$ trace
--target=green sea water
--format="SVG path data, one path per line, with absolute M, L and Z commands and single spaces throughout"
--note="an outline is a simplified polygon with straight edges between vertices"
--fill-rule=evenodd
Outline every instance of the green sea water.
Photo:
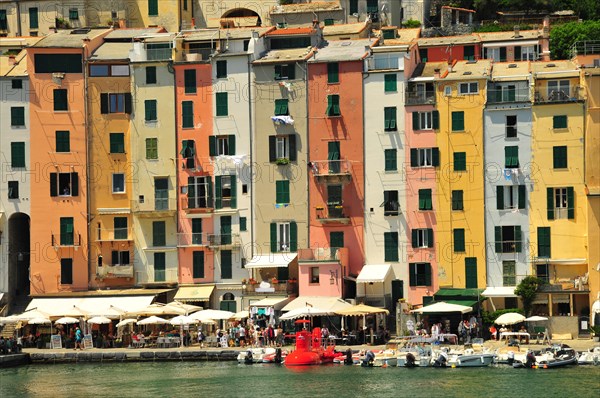
M 514 369 L 506 366 L 467 369 L 401 368 L 366 368 L 336 365 L 293 368 L 276 365 L 239 365 L 234 362 L 154 362 L 156 363 L 34 365 L 0 370 L 0 394 L 1 398 L 16 397 L 189 397 L 327 397 L 331 398 L 346 397 L 524 397 L 600 397 L 600 367 L 587 366 L 545 370 Z

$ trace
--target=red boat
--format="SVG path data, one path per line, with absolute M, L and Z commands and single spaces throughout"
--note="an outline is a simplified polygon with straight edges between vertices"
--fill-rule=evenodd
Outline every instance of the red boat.
M 286 357 L 284 363 L 288 366 L 295 366 L 318 365 L 324 363 L 332 363 L 334 358 L 338 356 L 342 356 L 345 354 L 335 351 L 335 346 L 330 346 L 325 349 L 321 344 L 321 328 L 314 328 L 312 334 L 305 330 L 296 333 L 296 337 L 295 350 L 289 353 Z

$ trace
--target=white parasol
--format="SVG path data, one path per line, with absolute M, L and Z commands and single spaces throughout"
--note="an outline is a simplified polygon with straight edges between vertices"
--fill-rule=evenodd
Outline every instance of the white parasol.
M 308 306 L 304 306 L 306 307 L 301 307 L 290 311 L 278 318 L 282 320 L 294 319 L 304 317 L 308 317 L 330 315 L 336 314 L 331 310 L 325 310 Z
M 51 324 L 51 323 L 50 319 L 41 317 L 38 317 L 34 318 L 27 320 L 27 323 L 31 325 L 36 325 Z
M 495 324 L 502 325 L 511 325 L 523 322 L 527 318 L 521 314 L 513 312 L 509 312 L 511 313 L 506 313 L 499 316 L 494 322 Z
M 64 325 L 67 324 L 72 324 L 79 323 L 79 319 L 77 319 L 73 317 L 63 317 L 58 319 L 53 323 L 58 324 Z
M 421 313 L 419 314 L 428 313 L 447 313 L 454 312 L 467 313 L 472 311 L 472 307 L 449 303 L 443 302 L 438 302 L 412 311 L 410 312 L 415 313 Z
M 208 320 L 227 320 L 231 318 L 234 314 L 233 312 L 227 311 L 207 309 L 207 310 L 198 311 L 189 316 L 193 318 L 193 319 L 197 319 L 201 321 Z
M 201 322 L 197 319 L 191 318 L 190 316 L 180 315 L 175 317 L 170 320 L 171 325 L 186 325 L 197 324 Z
M 109 324 L 113 321 L 110 319 L 102 316 L 98 316 L 88 319 L 87 322 L 89 324 Z
M 128 318 L 130 319 L 125 319 L 120 321 L 120 322 L 116 324 L 116 327 L 121 327 L 130 324 L 134 324 L 138 321 L 136 319 Z
M 547 317 L 539 316 L 532 316 L 527 318 L 526 317 L 525 321 L 535 322 L 540 321 L 547 321 L 548 319 Z
M 166 324 L 171 323 L 167 320 L 156 316 L 151 316 L 149 317 L 137 322 L 137 325 L 145 325 L 162 324 Z

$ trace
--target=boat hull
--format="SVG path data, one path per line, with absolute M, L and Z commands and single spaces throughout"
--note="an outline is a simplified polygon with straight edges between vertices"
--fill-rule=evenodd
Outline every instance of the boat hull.
M 463 355 L 459 356 L 456 360 L 455 367 L 482 367 L 489 366 L 493 362 L 494 358 L 494 354 L 474 354 L 472 355 Z
M 287 355 L 284 362 L 286 366 L 299 366 L 320 365 L 322 362 L 321 357 L 318 353 L 310 351 L 299 352 L 293 351 Z

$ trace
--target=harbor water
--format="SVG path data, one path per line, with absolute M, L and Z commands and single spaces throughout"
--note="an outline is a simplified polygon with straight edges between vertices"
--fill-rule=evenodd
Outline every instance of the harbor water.
M 453 397 L 598 397 L 600 393 L 600 366 L 584 366 L 542 370 L 515 369 L 505 366 L 466 369 L 404 368 L 366 368 L 337 365 L 290 368 L 279 365 L 239 365 L 234 362 L 165 362 L 143 363 L 103 364 L 91 363 L 44 365 L 33 365 L 0 370 L 0 389 L 2 397 L 48 397 L 67 396 L 71 397 L 166 396 L 253 397 L 265 398 L 287 396 L 318 397 Z

